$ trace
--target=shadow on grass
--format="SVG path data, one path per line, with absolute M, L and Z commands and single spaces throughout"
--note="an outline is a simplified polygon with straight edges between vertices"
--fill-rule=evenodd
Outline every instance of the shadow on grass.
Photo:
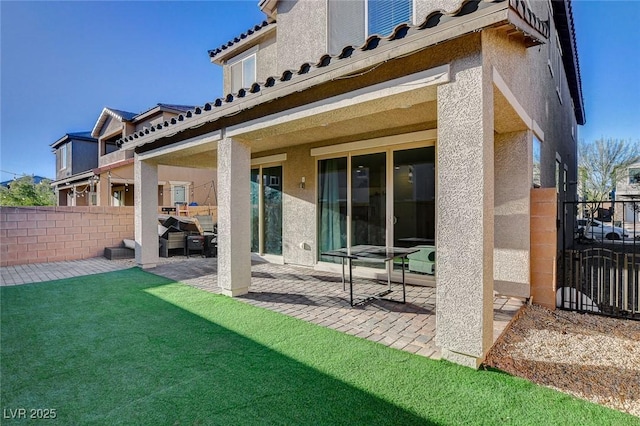
M 205 292 L 137 269 L 30 285 L 1 288 L 1 409 L 55 408 L 61 424 L 400 424 L 577 424 L 581 425 L 634 424 L 636 418 L 597 406 L 508 375 L 474 370 L 444 362 L 437 362 L 246 304 L 230 298 Z
M 126 271 L 2 289 L 2 409 L 31 408 L 55 408 L 58 420 L 64 423 L 217 424 L 434 424 L 399 407 L 347 384 L 202 317 L 163 300 L 171 281 L 135 269 Z M 198 291 L 189 288 L 185 296 L 198 305 Z M 224 309 L 214 303 L 209 309 Z M 266 321 L 265 327 L 280 327 Z

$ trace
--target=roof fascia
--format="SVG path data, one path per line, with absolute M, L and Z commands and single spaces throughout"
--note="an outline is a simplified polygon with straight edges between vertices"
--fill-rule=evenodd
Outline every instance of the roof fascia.
M 75 140 L 93 142 L 97 142 L 97 139 L 96 139 L 92 137 L 78 136 L 74 136 L 67 134 L 65 134 L 65 135 L 55 142 L 50 145 L 52 149 L 56 149 L 57 148 L 63 143 L 69 142 Z
M 278 0 L 260 0 L 259 4 L 258 5 L 261 11 L 267 15 L 269 17 L 275 19 L 277 14 L 277 6 Z
M 95 125 L 91 132 L 91 136 L 95 138 L 99 138 L 99 132 L 106 121 L 110 117 L 115 118 L 121 122 L 128 121 L 123 119 L 121 116 L 109 109 L 110 108 L 104 107 Z
M 555 24 L 560 36 L 561 49 L 565 53 L 570 53 L 570 55 L 564 54 L 562 56 L 563 64 L 567 73 L 570 92 L 574 102 L 574 111 L 578 124 L 584 125 L 586 121 L 579 66 L 573 23 L 573 14 L 569 0 L 563 0 L 561 1 L 553 1 L 553 13 Z M 572 75 L 569 79 L 569 71 Z
M 89 170 L 91 171 L 82 172 L 71 176 L 64 179 L 58 180 L 51 182 L 51 186 L 58 186 L 68 184 L 79 180 L 86 179 L 90 178 L 90 177 L 94 176 L 94 174 L 93 170 Z

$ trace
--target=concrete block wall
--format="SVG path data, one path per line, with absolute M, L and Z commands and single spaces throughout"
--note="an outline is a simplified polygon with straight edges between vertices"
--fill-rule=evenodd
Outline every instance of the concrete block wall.
M 134 239 L 134 207 L 99 207 L 95 206 L 77 207 L 63 206 L 65 207 L 0 207 L 0 266 L 7 266 L 83 259 L 102 256 L 105 247 L 119 246 L 123 239 Z
M 533 188 L 531 193 L 531 295 L 534 303 L 552 310 L 556 309 L 556 295 L 557 235 L 557 197 L 556 188 Z

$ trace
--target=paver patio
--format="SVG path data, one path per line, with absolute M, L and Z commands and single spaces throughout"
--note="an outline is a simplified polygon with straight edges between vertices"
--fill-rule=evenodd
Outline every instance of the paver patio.
M 432 287 L 407 285 L 406 304 L 377 300 L 362 306 L 351 307 L 349 303 L 349 293 L 344 291 L 340 274 L 317 271 L 313 269 L 296 266 L 254 262 L 252 266 L 252 279 L 250 293 L 240 296 L 238 300 L 346 333 L 378 342 L 391 347 L 433 358 L 440 358 L 440 351 L 434 342 L 436 322 L 436 289 Z M 16 285 L 112 271 L 136 266 L 132 260 L 109 261 L 103 257 L 78 261 L 24 265 L 0 268 L 2 285 Z M 162 260 L 158 266 L 147 271 L 214 293 L 220 293 L 217 284 L 217 263 L 215 258 L 186 257 L 174 257 Z M 494 342 L 521 307 L 522 301 L 500 296 L 494 296 Z M 387 283 L 377 283 L 371 280 L 356 279 L 355 292 L 370 294 L 385 288 Z M 399 292 L 393 292 L 390 297 L 399 298 Z M 394 285 L 394 289 L 401 289 L 400 285 Z

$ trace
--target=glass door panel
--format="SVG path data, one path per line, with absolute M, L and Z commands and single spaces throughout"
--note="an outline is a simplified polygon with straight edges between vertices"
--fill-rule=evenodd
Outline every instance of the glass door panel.
M 352 156 L 351 164 L 351 246 L 362 245 L 369 245 L 386 246 L 386 153 L 375 153 L 366 155 Z M 368 263 L 367 266 L 384 268 L 384 264 L 379 262 Z
M 263 184 L 263 201 L 264 205 L 263 222 L 264 250 L 265 254 L 282 255 L 282 166 L 262 168 Z
M 251 251 L 256 253 L 260 251 L 259 246 L 260 213 L 259 209 L 260 201 L 260 191 L 259 168 L 251 169 L 250 205 L 251 203 Z
M 318 161 L 318 247 L 319 253 L 346 247 L 347 243 L 347 157 L 322 160 Z M 341 260 L 333 257 L 319 256 L 321 261 L 330 262 L 339 262 Z
M 408 271 L 416 273 L 433 275 L 435 271 L 435 147 L 430 147 L 396 151 L 393 155 L 393 188 L 394 192 L 393 205 L 394 214 L 393 245 L 399 247 L 420 247 L 420 251 L 410 256 Z M 400 269 L 402 265 L 395 263 L 395 269 Z

